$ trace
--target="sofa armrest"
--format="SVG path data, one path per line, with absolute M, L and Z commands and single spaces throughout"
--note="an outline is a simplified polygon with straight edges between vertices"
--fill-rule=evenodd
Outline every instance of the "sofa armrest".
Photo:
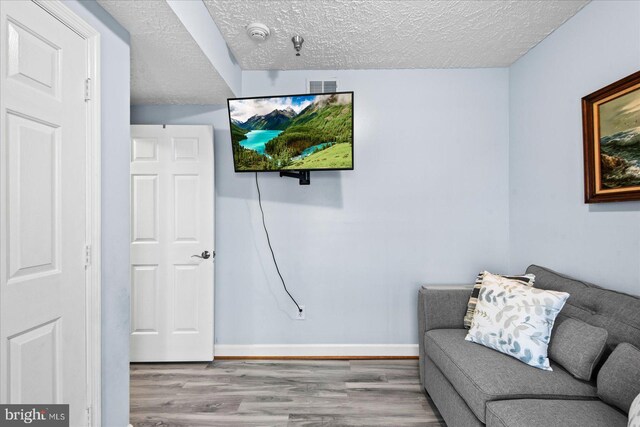
M 458 286 L 422 286 L 419 292 L 419 303 L 418 310 L 420 335 L 422 335 L 429 330 L 436 329 L 459 329 L 464 327 L 463 319 L 466 312 L 473 285 L 466 286 L 462 285 Z
M 424 375 L 424 336 L 427 331 L 434 329 L 460 329 L 464 328 L 464 318 L 467 308 L 469 298 L 473 289 L 473 285 L 443 285 L 441 286 L 433 285 L 424 286 L 419 290 L 418 307 L 419 345 L 420 373 L 421 381 L 423 381 Z

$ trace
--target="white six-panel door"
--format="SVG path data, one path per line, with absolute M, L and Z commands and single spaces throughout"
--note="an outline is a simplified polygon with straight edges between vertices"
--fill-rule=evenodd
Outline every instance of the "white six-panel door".
M 213 131 L 211 126 L 184 126 L 134 125 L 131 129 L 131 350 L 131 361 L 204 361 L 213 359 L 214 214 Z M 212 254 L 208 259 L 200 258 L 205 250 Z
M 1 1 L 0 6 L 0 91 L 2 96 L 0 113 L 0 403 L 68 403 L 70 407 L 70 425 L 86 425 L 87 391 L 85 246 L 86 242 L 86 153 L 87 135 L 84 85 L 88 66 L 86 41 L 32 1 Z

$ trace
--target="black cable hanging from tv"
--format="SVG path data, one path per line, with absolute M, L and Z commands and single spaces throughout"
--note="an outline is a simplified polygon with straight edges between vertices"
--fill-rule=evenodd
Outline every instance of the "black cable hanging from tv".
M 267 241 L 272 257 L 276 270 L 281 281 L 284 289 L 287 294 L 296 306 L 300 314 L 303 310 L 288 290 L 286 286 L 285 281 L 279 269 L 273 249 L 271 244 L 270 239 L 265 220 L 264 212 L 261 201 L 261 194 L 258 179 L 258 174 L 256 171 L 255 175 L 255 179 L 258 196 L 258 200 L 261 213 L 262 222 L 264 230 L 266 235 Z

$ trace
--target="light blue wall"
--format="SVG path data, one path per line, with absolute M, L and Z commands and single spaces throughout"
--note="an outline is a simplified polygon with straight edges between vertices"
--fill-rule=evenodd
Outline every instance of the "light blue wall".
M 583 201 L 583 160 L 581 118 L 581 98 L 640 69 L 640 1 L 596 1 L 587 6 L 512 66 L 510 72 L 510 270 L 519 272 L 530 263 L 537 263 L 617 290 L 640 294 L 640 202 L 611 203 L 587 206 Z
M 128 365 L 129 343 L 129 289 L 130 285 L 129 262 L 129 108 L 130 97 L 129 90 L 130 59 L 129 54 L 129 33 L 95 2 L 69 0 L 64 3 L 101 33 L 101 122 L 102 149 L 101 153 L 102 183 L 101 189 L 102 221 L 102 426 L 128 426 L 129 404 L 129 370 Z
M 215 131 L 216 242 L 216 292 L 215 325 L 217 342 L 227 344 L 295 343 L 417 343 L 416 307 L 417 289 L 423 283 L 469 283 L 482 267 L 505 272 L 508 258 L 508 69 L 480 69 L 476 70 L 444 70 L 243 72 L 243 96 L 295 93 L 305 92 L 306 78 L 338 77 L 340 90 L 355 90 L 355 171 L 311 173 L 311 186 L 299 186 L 297 181 L 272 174 L 260 174 L 265 213 L 275 251 L 289 288 L 299 301 L 306 305 L 307 321 L 293 321 L 294 307 L 285 295 L 271 261 L 260 221 L 254 175 L 233 173 L 226 106 L 133 106 L 131 123 L 213 124 Z

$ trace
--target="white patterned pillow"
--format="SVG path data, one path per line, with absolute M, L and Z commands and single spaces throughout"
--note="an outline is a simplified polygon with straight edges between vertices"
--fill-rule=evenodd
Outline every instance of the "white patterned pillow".
M 531 366 L 541 369 L 551 371 L 547 354 L 547 350 L 552 330 L 556 317 L 569 297 L 568 293 L 538 289 L 525 286 L 505 278 L 487 273 L 484 278 L 470 329 L 465 339 L 486 346 L 518 359 Z
M 640 395 L 639 393 L 632 403 L 630 408 L 629 413 L 628 427 L 640 427 Z
M 475 284 L 468 302 L 467 312 L 466 313 L 463 322 L 466 329 L 470 328 L 480 289 L 482 287 L 484 276 L 491 273 L 482 270 L 476 277 Z M 510 276 L 501 274 L 496 276 L 503 277 L 512 280 L 527 286 L 533 286 L 535 281 L 535 275 L 533 274 L 514 275 Z

